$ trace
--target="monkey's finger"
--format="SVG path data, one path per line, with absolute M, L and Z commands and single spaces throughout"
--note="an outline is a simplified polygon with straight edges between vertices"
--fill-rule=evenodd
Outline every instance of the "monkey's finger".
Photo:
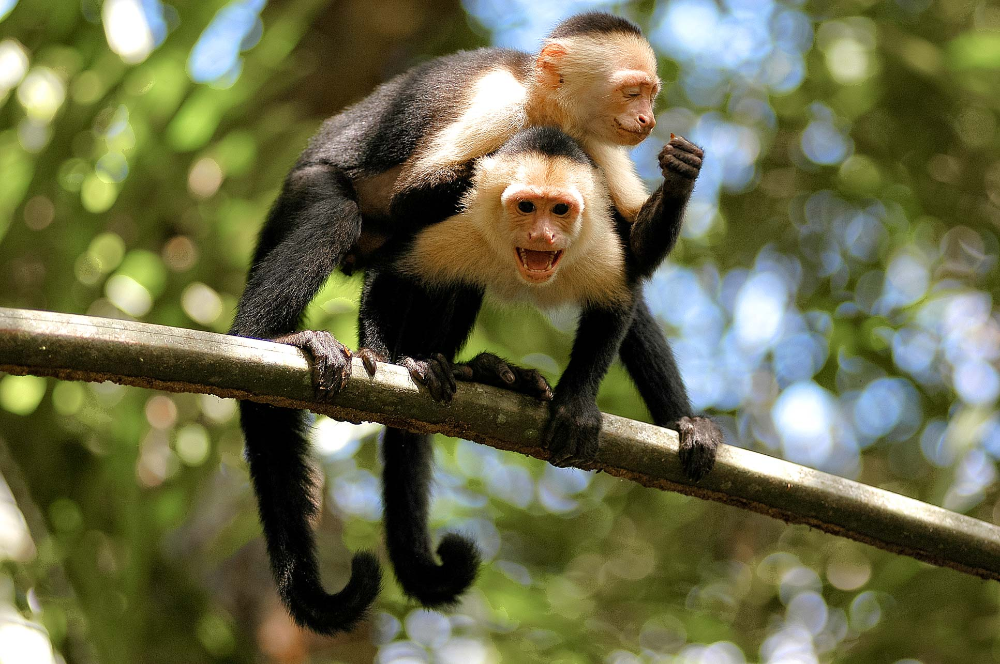
M 401 358 L 400 364 L 409 371 L 411 378 L 420 385 L 426 385 L 426 380 L 427 380 L 425 368 L 419 363 L 412 358 L 408 357 Z
M 513 385 L 518 380 L 511 368 L 507 363 L 501 361 L 498 366 L 498 374 L 503 381 L 509 385 Z
M 560 467 L 569 459 L 573 456 L 574 450 L 574 442 L 571 428 L 566 425 L 560 418 L 553 418 L 547 430 L 546 441 L 546 446 L 550 452 L 550 463 Z
M 429 387 L 435 400 L 446 403 L 450 402 L 454 391 L 450 386 L 455 379 L 451 374 L 450 367 L 446 370 L 447 365 L 437 361 L 427 361 Z
M 691 179 L 695 179 L 699 173 L 699 169 L 693 167 L 679 160 L 673 155 L 669 155 L 661 163 L 661 170 L 663 170 L 665 175 L 668 170 Z
M 335 387 L 335 383 L 331 380 L 329 362 L 330 355 L 317 338 L 313 337 L 306 343 L 306 347 L 312 358 L 313 378 L 314 390 L 318 398 L 325 399 L 331 391 L 336 391 Z
M 451 393 L 454 393 L 457 389 L 457 384 L 453 373 L 451 369 L 451 362 L 441 353 L 437 353 L 434 358 L 441 367 L 443 376 L 445 380 L 445 384 L 450 388 Z
M 553 393 L 548 382 L 541 373 L 536 370 L 531 370 L 519 369 L 519 381 L 524 387 L 524 391 L 543 401 L 551 401 L 553 397 Z
M 329 390 L 330 386 L 327 376 L 327 363 L 324 357 L 314 357 L 313 362 L 313 377 L 314 391 L 317 397 L 324 398 Z
M 664 161 L 667 157 L 671 157 L 687 164 L 697 169 L 700 169 L 702 165 L 702 159 L 695 154 L 678 149 L 675 149 L 669 145 L 664 148 L 664 154 L 660 156 Z
M 433 364 L 428 364 L 426 385 L 432 397 L 436 402 L 443 403 L 450 401 L 450 396 L 447 391 L 443 386 L 440 378 L 435 371 Z
M 674 146 L 692 154 L 700 158 L 703 158 L 704 154 L 703 150 L 692 142 L 681 136 L 672 135 L 671 139 L 668 145 Z
M 475 373 L 472 367 L 467 364 L 455 364 L 452 369 L 453 376 L 458 380 L 470 382 L 475 380 Z
M 336 342 L 339 347 L 340 354 L 338 358 L 339 367 L 337 367 L 340 375 L 340 382 L 339 391 L 345 389 L 351 376 L 351 365 L 353 356 L 351 352 L 347 347 L 340 343 Z
M 516 379 L 509 365 L 501 358 L 493 354 L 484 352 L 476 356 L 471 362 L 474 367 L 476 372 L 477 380 L 500 387 L 510 387 Z
M 375 376 L 377 368 L 378 355 L 372 350 L 368 348 L 363 348 L 358 351 L 359 356 L 362 361 L 364 367 L 370 378 Z

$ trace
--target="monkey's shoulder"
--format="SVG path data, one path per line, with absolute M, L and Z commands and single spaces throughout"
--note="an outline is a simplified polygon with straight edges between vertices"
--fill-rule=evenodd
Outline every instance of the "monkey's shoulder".
M 299 164 L 318 162 L 330 163 L 347 172 L 353 179 L 380 173 L 403 164 L 412 157 L 427 137 L 436 136 L 467 112 L 490 116 L 490 98 L 495 106 L 506 96 L 523 94 L 517 90 L 529 77 L 532 59 L 529 54 L 505 48 L 483 48 L 444 55 L 416 66 L 382 84 L 366 97 L 324 122 L 299 159 Z

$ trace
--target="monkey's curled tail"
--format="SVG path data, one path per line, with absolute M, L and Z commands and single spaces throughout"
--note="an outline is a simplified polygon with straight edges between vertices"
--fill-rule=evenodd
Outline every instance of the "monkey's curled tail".
M 368 551 L 354 555 L 350 580 L 340 593 L 329 594 L 323 590 L 316 560 L 314 538 L 310 521 L 318 511 L 314 473 L 308 461 L 307 425 L 304 412 L 244 401 L 240 405 L 242 426 L 246 442 L 246 455 L 255 492 L 273 574 L 282 601 L 296 623 L 317 633 L 330 634 L 350 630 L 362 619 L 377 596 L 381 585 L 381 570 L 376 555 Z
M 383 443 L 384 512 L 387 547 L 397 578 L 405 593 L 429 608 L 454 604 L 475 579 L 480 561 L 478 549 L 472 541 L 455 533 L 445 535 L 437 549 L 440 564 L 435 561 L 428 526 L 429 491 L 432 472 L 433 453 L 430 436 L 387 428 Z

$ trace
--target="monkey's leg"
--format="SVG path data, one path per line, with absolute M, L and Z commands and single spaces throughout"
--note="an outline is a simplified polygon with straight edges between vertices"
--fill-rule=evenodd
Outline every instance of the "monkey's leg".
M 295 169 L 290 173 L 261 233 L 245 289 L 241 297 L 230 334 L 274 340 L 296 346 L 310 354 L 314 361 L 314 383 L 317 399 L 336 395 L 349 378 L 351 354 L 327 332 L 309 331 L 294 333 L 308 304 L 347 251 L 360 235 L 362 221 L 351 183 L 339 169 L 326 165 L 310 165 Z
M 584 310 L 580 319 L 568 366 L 559 380 L 550 409 L 550 418 L 542 439 L 551 453 L 550 461 L 557 466 L 593 459 L 598 450 L 601 421 L 601 413 L 596 403 L 598 388 L 617 352 L 631 320 L 632 306 L 618 308 L 589 308 Z
M 445 534 L 437 548 L 437 562 L 429 530 L 429 487 L 432 476 L 433 451 L 430 436 L 387 428 L 383 442 L 383 500 L 387 547 L 397 578 L 406 594 L 431 607 L 452 604 L 474 581 L 480 558 L 474 542 L 456 534 Z M 413 373 L 415 368 L 433 372 L 428 364 L 435 363 L 442 372 L 469 335 L 481 303 L 482 292 L 462 289 L 432 294 L 415 284 L 389 272 L 369 270 L 366 275 L 359 315 L 359 334 L 362 345 L 394 361 L 401 361 Z M 416 357 L 436 357 L 433 363 Z M 447 384 L 441 375 L 439 385 Z
M 333 394 L 344 384 L 349 366 L 349 353 L 327 333 L 308 332 L 292 334 L 310 300 L 360 233 L 361 219 L 349 181 L 339 171 L 327 166 L 309 166 L 292 171 L 264 227 L 231 333 L 254 338 L 276 338 L 304 349 L 314 358 L 314 379 L 318 395 Z M 331 595 L 322 590 L 310 520 L 318 514 L 316 474 L 309 461 L 308 423 L 304 412 L 245 401 L 240 404 L 247 459 L 277 590 L 286 608 L 298 624 L 324 634 L 348 630 L 360 620 L 377 595 L 382 578 L 376 555 L 362 551 L 353 558 L 351 579 L 343 590 Z
M 717 425 L 708 418 L 694 416 L 686 390 L 668 341 L 641 297 L 634 312 L 631 325 L 620 347 L 619 355 L 648 408 L 655 424 L 677 430 L 680 438 L 680 458 L 685 474 L 696 482 L 713 468 L 718 447 L 723 442 L 723 434 Z
M 465 363 L 454 365 L 454 375 L 457 380 L 487 384 L 528 395 L 544 401 L 552 401 L 552 391 L 546 379 L 536 370 L 519 367 L 493 354 L 483 352 Z

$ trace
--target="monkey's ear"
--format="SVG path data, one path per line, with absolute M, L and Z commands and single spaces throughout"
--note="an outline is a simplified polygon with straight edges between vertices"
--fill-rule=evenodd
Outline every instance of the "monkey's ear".
M 560 43 L 554 42 L 550 42 L 542 48 L 536 60 L 536 77 L 541 84 L 554 88 L 558 88 L 562 81 L 561 73 L 563 57 L 568 53 L 568 49 Z

